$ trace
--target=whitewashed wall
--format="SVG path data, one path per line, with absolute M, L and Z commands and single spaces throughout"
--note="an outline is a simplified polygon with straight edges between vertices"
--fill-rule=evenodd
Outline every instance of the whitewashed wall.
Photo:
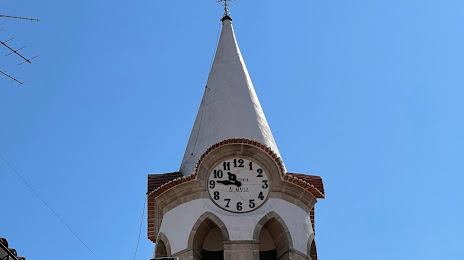
M 270 199 L 260 208 L 253 212 L 240 214 L 231 213 L 218 208 L 210 199 L 197 199 L 178 206 L 167 212 L 164 216 L 160 231 L 166 235 L 171 245 L 171 253 L 174 254 L 188 247 L 188 241 L 190 233 L 194 225 L 200 216 L 206 212 L 211 212 L 217 216 L 225 225 L 229 233 L 230 240 L 252 240 L 255 227 L 258 222 L 263 216 L 272 211 L 278 214 L 286 224 L 290 232 L 294 248 L 304 254 L 307 254 L 307 246 L 309 237 L 313 232 L 309 214 L 297 206 L 281 199 Z

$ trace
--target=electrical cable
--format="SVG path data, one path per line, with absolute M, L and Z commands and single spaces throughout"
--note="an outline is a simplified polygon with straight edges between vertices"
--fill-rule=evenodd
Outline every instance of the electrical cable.
M 147 197 L 145 197 L 144 203 L 142 216 L 140 224 L 139 232 L 136 248 L 134 255 L 134 256 L 133 260 L 137 259 L 136 258 L 137 253 L 139 245 L 141 235 L 142 227 L 144 216 L 146 203 L 147 201 Z
M 221 22 L 220 20 L 217 32 L 217 40 L 216 47 L 211 60 L 210 65 L 210 71 L 211 73 L 211 69 L 213 64 L 214 59 L 217 49 L 219 41 L 220 30 L 221 26 Z
M 16 173 L 16 174 L 29 188 L 47 207 L 67 228 L 90 252 L 94 255 L 96 259 L 100 260 L 100 259 L 82 240 L 66 223 L 56 212 L 38 193 L 19 173 L 0 153 L 0 156 L 4 162 L 8 165 L 11 170 Z
M 206 84 L 205 89 L 205 93 L 200 105 L 201 109 L 200 120 L 197 134 L 195 138 L 194 146 L 193 147 L 192 152 L 186 161 L 182 163 L 178 170 L 179 172 L 185 164 L 194 156 L 194 152 L 196 147 L 196 145 L 201 128 L 202 119 L 203 117 L 204 103 L 206 96 L 207 93 L 206 90 L 210 90 Z M 222 24 L 220 20 L 217 32 L 217 41 L 215 50 L 214 50 L 210 64 L 210 69 L 208 74 L 208 78 L 211 72 L 212 67 L 217 50 L 218 44 L 219 44 L 219 40 L 221 24 Z

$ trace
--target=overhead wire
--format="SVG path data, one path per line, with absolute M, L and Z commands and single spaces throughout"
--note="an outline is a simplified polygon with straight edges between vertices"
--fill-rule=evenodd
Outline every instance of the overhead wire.
M 213 54 L 210 65 L 210 73 L 211 71 L 214 59 L 217 49 L 219 41 L 219 37 L 221 25 L 221 21 L 219 21 L 219 24 L 217 32 L 217 40 L 216 47 Z
M 206 94 L 206 90 L 210 90 L 206 84 L 205 89 L 205 94 L 203 99 L 202 100 L 200 105 L 201 109 L 200 116 L 200 120 L 198 130 L 192 150 L 192 152 L 186 161 L 182 163 L 178 170 L 179 171 L 194 155 L 194 153 L 196 145 L 200 131 L 203 117 L 203 112 L 205 104 L 204 105 Z M 221 21 L 219 21 L 219 23 L 217 33 L 217 39 L 216 48 L 215 48 L 211 59 L 209 72 L 208 75 L 211 73 L 212 67 L 217 50 L 217 49 L 219 42 L 220 31 L 221 25 Z
M 137 259 L 136 258 L 137 253 L 139 245 L 141 234 L 143 222 L 145 212 L 145 208 L 147 200 L 147 197 L 145 197 L 143 209 L 140 225 L 139 230 L 138 238 L 136 247 L 133 260 Z
M 57 213 L 39 194 L 19 173 L 9 162 L 7 159 L 0 154 L 0 156 L 2 159 L 8 166 L 26 185 L 43 203 L 66 227 L 80 242 L 83 245 L 94 255 L 96 259 L 100 260 L 100 259 L 90 248 L 71 228 Z

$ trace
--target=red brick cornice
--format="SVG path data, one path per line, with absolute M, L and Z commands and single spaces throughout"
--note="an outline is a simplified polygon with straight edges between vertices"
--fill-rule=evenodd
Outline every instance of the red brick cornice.
M 312 194 L 317 198 L 325 198 L 325 196 L 322 179 L 318 176 L 301 174 L 289 173 L 282 178 L 287 182 L 292 183 L 308 191 Z
M 258 148 L 265 152 L 272 158 L 279 168 L 282 178 L 286 173 L 286 171 L 282 160 L 271 148 L 256 141 L 251 140 L 243 138 L 232 138 L 234 139 L 230 139 L 224 140 L 213 145 L 206 150 L 200 157 L 196 165 L 194 174 L 197 175 L 199 167 L 204 159 L 209 154 L 214 150 L 226 145 L 233 144 L 243 144 Z
M 157 185 L 148 185 L 154 190 L 148 190 L 148 197 L 156 197 L 168 190 L 180 184 L 194 180 L 197 176 L 199 167 L 204 159 L 214 150 L 227 145 L 234 144 L 243 144 L 261 149 L 271 157 L 278 167 L 283 180 L 287 182 L 292 183 L 308 191 L 317 198 L 324 198 L 325 196 L 322 180 L 319 176 L 291 173 L 287 173 L 281 158 L 270 148 L 258 142 L 252 140 L 241 138 L 227 139 L 213 145 L 206 150 L 200 157 L 197 163 L 193 174 L 186 176 L 179 176 L 172 172 L 169 177 L 168 174 L 162 175 L 149 175 L 149 179 L 157 177 L 158 179 L 162 179 L 166 181 L 165 183 L 157 183 Z

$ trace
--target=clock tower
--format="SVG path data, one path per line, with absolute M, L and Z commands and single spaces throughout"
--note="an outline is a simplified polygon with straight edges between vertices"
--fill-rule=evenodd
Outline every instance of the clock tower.
M 306 259 L 317 260 L 314 224 L 314 209 L 317 199 L 325 197 L 322 179 L 318 176 L 288 172 L 282 160 L 255 91 L 236 40 L 231 18 L 226 7 L 222 23 L 222 30 L 216 53 L 198 113 L 178 172 L 148 175 L 148 238 L 156 244 L 153 258 L 170 257 L 177 257 L 182 260 L 218 259 L 235 260 L 263 260 Z

